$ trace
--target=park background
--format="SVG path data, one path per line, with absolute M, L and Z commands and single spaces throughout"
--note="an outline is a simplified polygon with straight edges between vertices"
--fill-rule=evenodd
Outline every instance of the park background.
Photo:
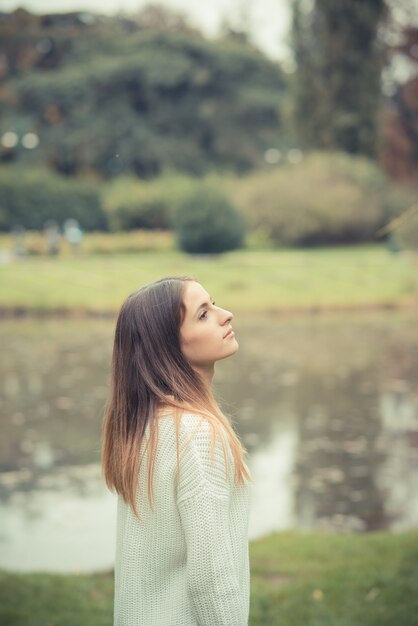
M 250 626 L 417 625 L 418 429 L 418 10 L 409 0 L 291 0 L 281 3 L 239 1 L 212 5 L 219 23 L 198 20 L 198 10 L 182 13 L 171 4 L 130 6 L 129 13 L 92 0 L 57 13 L 44 2 L 17 9 L 11 0 L 0 15 L 0 331 L 1 338 L 0 543 L 0 622 L 12 626 L 104 626 L 112 624 L 115 497 L 105 489 L 100 473 L 100 426 L 108 387 L 113 329 L 118 307 L 131 291 L 164 275 L 189 274 L 201 282 L 219 305 L 232 310 L 240 349 L 235 358 L 218 363 L 214 387 L 247 449 L 253 479 L 250 527 L 251 591 Z

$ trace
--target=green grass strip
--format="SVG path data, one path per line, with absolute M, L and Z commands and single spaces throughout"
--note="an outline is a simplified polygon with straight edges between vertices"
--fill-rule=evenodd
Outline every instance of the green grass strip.
M 251 594 L 249 626 L 418 626 L 418 531 L 395 534 L 385 533 L 347 534 L 304 533 L 294 531 L 273 533 L 250 543 L 251 583 Z M 19 574 L 0 572 L 0 623 L 5 626 L 111 626 L 113 622 L 113 573 L 87 575 L 79 574 Z
M 62 309 L 98 312 L 105 311 L 117 311 L 126 296 L 140 286 L 167 275 L 192 275 L 206 287 L 219 305 L 241 312 L 275 312 L 314 309 L 343 309 L 375 307 L 418 307 L 418 285 L 417 258 L 410 253 L 393 256 L 384 245 L 362 246 L 322 248 L 313 250 L 241 250 L 214 257 L 189 256 L 176 251 L 105 255 L 88 255 L 77 258 L 66 256 L 57 258 L 39 257 L 28 257 L 0 266 L 0 308 L 22 307 L 35 312 L 45 312 Z

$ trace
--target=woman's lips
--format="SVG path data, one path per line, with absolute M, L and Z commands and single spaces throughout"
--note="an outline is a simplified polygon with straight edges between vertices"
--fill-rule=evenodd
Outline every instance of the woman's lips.
M 225 338 L 227 338 L 234 335 L 235 334 L 233 330 L 231 328 L 226 334 L 224 337 Z

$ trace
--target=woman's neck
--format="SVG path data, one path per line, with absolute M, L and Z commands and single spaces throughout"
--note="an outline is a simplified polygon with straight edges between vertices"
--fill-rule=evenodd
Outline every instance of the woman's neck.
M 211 391 L 212 381 L 215 371 L 214 363 L 209 364 L 194 368 L 195 370 L 201 378 L 203 382 Z

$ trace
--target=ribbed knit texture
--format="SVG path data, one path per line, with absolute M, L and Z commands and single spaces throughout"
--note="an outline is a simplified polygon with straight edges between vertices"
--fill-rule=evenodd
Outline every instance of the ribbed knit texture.
M 213 466 L 210 455 L 211 426 L 205 419 L 198 428 L 200 416 L 183 412 L 180 431 L 180 481 L 178 490 L 176 484 L 176 434 L 173 416 L 159 418 L 158 441 L 154 474 L 154 512 L 149 506 L 147 492 L 147 451 L 143 456 L 136 499 L 142 522 L 119 495 L 117 507 L 117 538 L 116 545 L 114 626 L 248 626 L 250 579 L 248 545 L 249 492 L 248 484 L 234 485 L 234 460 L 228 444 L 229 480 L 225 473 L 225 462 L 221 441 L 216 439 Z M 193 431 L 195 433 L 189 444 L 184 446 Z

